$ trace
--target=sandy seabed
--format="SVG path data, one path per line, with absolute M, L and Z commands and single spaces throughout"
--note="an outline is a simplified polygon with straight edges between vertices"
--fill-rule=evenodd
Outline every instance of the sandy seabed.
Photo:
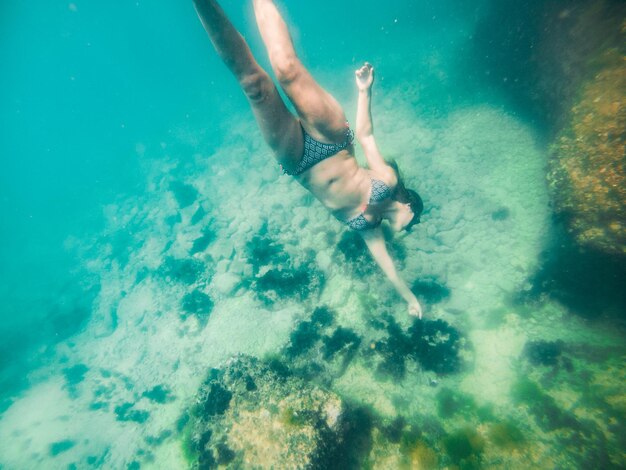
M 81 333 L 59 344 L 49 364 L 31 373 L 31 384 L 0 417 L 0 467 L 8 469 L 45 468 L 124 468 L 136 462 L 143 468 L 185 468 L 177 423 L 208 371 L 239 352 L 260 357 L 275 353 L 288 342 L 290 333 L 306 311 L 323 304 L 336 313 L 337 324 L 364 332 L 364 316 L 376 315 L 371 306 L 382 305 L 405 327 L 410 323 L 403 304 L 380 274 L 360 279 L 334 261 L 335 248 L 328 240 L 339 239 L 346 228 L 336 221 L 292 179 L 281 175 L 249 116 L 232 127 L 227 143 L 212 155 L 203 154 L 201 139 L 181 129 L 171 143 L 137 145 L 145 164 L 146 192 L 140 198 L 115 201 L 104 208 L 106 229 L 91 239 L 68 238 L 67 248 L 76 252 L 86 277 L 101 285 L 90 321 Z M 567 379 L 555 373 L 550 383 L 545 372 L 532 372 L 560 407 L 581 418 L 594 421 L 603 430 L 614 463 L 626 463 L 615 437 L 607 426 L 612 410 L 623 410 L 624 348 L 618 334 L 588 324 L 547 299 L 532 308 L 512 304 L 513 296 L 526 289 L 552 234 L 545 175 L 546 155 L 527 123 L 491 104 L 460 108 L 445 117 L 418 116 L 393 93 L 378 104 L 377 131 L 381 151 L 398 161 L 408 185 L 422 193 L 427 208 L 422 222 L 412 234 L 397 237 L 407 256 L 398 262 L 406 280 L 434 279 L 448 287 L 451 295 L 442 302 L 426 308 L 426 317 L 443 319 L 463 332 L 466 343 L 463 372 L 442 377 L 416 369 L 400 383 L 378 380 L 367 368 L 355 361 L 333 384 L 333 392 L 385 416 L 437 416 L 435 394 L 443 387 L 458 390 L 525 431 L 529 444 L 511 451 L 487 443 L 480 458 L 485 467 L 550 468 L 577 465 L 576 453 L 563 453 L 559 432 L 543 430 L 527 404 L 515 402 L 510 391 L 519 378 L 519 359 L 528 340 L 565 341 L 572 346 L 576 372 Z M 314 251 L 316 264 L 327 280 L 319 296 L 304 301 L 280 300 L 268 308 L 239 283 L 252 269 L 244 254 L 244 246 L 265 225 L 293 260 Z M 194 259 L 205 267 L 189 284 L 162 270 L 164 259 Z M 183 310 L 180 300 L 193 290 L 208 294 L 215 304 L 205 322 Z M 487 437 L 489 427 L 457 415 L 440 421 L 448 432 L 468 425 Z M 184 208 L 171 189 L 173 180 L 195 188 L 197 193 Z M 584 373 L 605 408 L 589 405 L 580 381 Z M 197 240 L 206 235 L 209 226 L 216 239 L 190 257 Z M 192 157 L 178 153 L 177 138 L 199 150 Z M 168 390 L 161 398 L 149 393 L 157 388 Z M 68 377 L 74 369 L 81 377 L 74 384 Z M 592 359 L 579 351 L 599 351 Z

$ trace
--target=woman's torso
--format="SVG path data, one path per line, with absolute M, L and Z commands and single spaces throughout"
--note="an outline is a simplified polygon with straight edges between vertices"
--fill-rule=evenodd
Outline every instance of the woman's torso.
M 379 179 L 392 189 L 398 184 L 392 169 L 385 174 L 380 174 L 359 166 L 354 154 L 354 147 L 350 146 L 334 155 L 318 163 L 300 175 L 296 176 L 297 180 L 308 190 L 339 220 L 346 221 L 362 213 L 368 218 L 380 218 L 380 213 L 386 204 L 384 202 L 373 205 L 369 204 L 372 187 L 372 179 Z

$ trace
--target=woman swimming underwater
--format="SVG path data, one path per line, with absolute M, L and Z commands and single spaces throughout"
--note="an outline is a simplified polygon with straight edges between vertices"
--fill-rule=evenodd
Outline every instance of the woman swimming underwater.
M 405 188 L 395 165 L 390 165 L 382 158 L 373 135 L 373 127 L 370 108 L 374 69 L 368 62 L 355 72 L 359 92 L 356 125 L 356 136 L 364 151 L 369 168 L 360 167 L 354 155 L 353 132 L 349 127 L 343 110 L 337 101 L 316 82 L 297 57 L 287 26 L 272 0 L 254 0 L 255 17 L 276 78 L 297 112 L 297 118 L 288 110 L 271 78 L 257 63 L 244 39 L 230 22 L 216 0 L 193 0 L 199 17 L 217 52 L 238 81 L 248 100 L 265 139 L 286 174 L 291 175 L 310 192 L 337 218 L 362 236 L 374 259 L 408 305 L 409 314 L 422 318 L 422 309 L 417 299 L 399 275 L 387 250 L 380 224 L 384 218 L 395 231 L 407 230 L 418 222 L 423 206 L 418 194 Z

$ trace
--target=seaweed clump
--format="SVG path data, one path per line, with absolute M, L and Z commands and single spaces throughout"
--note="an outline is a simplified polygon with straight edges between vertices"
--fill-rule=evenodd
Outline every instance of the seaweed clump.
M 444 438 L 443 443 L 444 447 L 453 463 L 463 468 L 476 468 L 480 466 L 481 456 L 484 450 L 485 444 L 484 438 L 473 428 L 462 428 L 452 433 Z
M 545 431 L 553 431 L 559 429 L 568 428 L 574 430 L 579 429 L 580 425 L 574 415 L 558 407 L 556 401 L 549 395 L 541 390 L 537 384 L 527 378 L 522 378 L 512 387 L 512 397 L 514 402 L 528 406 L 530 412 L 535 418 L 537 425 Z
M 201 236 L 194 240 L 191 248 L 188 254 L 193 255 L 205 251 L 208 246 L 217 238 L 216 234 L 212 231 L 208 229 L 204 229 Z
M 208 295 L 199 290 L 195 290 L 183 296 L 182 305 L 183 313 L 181 316 L 184 320 L 190 314 L 195 315 L 202 324 L 206 324 L 215 304 Z
M 193 284 L 205 276 L 206 276 L 205 269 L 206 268 L 205 264 L 200 261 L 193 258 L 180 258 L 168 257 L 162 264 L 159 269 L 159 271 L 162 275 L 171 280 L 183 283 L 189 285 Z
M 114 413 L 115 411 L 117 421 L 127 421 L 139 423 L 141 424 L 146 422 L 150 416 L 149 412 L 144 410 L 134 409 L 135 403 L 127 402 L 114 408 Z
M 174 397 L 170 390 L 162 385 L 157 385 L 151 389 L 143 392 L 142 396 L 156 403 L 163 404 L 173 401 Z
M 358 353 L 361 344 L 362 338 L 349 328 L 334 326 L 334 313 L 324 305 L 316 308 L 312 314 L 310 320 L 301 321 L 290 335 L 290 340 L 283 352 L 291 362 L 292 370 L 302 377 L 328 383 L 345 372 L 348 366 Z
M 324 283 L 323 273 L 318 270 L 315 263 L 314 256 L 306 256 L 301 260 L 295 260 L 288 256 L 283 245 L 271 238 L 268 234 L 267 223 L 261 229 L 246 245 L 245 252 L 252 266 L 252 273 L 243 281 L 243 285 L 253 290 L 265 305 L 269 306 L 283 299 L 293 299 L 299 302 L 320 291 Z
M 67 440 L 58 441 L 51 444 L 49 448 L 49 453 L 51 456 L 55 456 L 61 453 L 65 452 L 75 446 L 76 442 L 71 440 L 65 439 Z
M 190 206 L 197 199 L 198 195 L 198 191 L 191 185 L 177 181 L 172 181 L 169 185 L 169 189 L 173 194 L 180 208 L 184 208 Z
M 488 433 L 489 440 L 495 445 L 500 448 L 507 450 L 519 449 L 526 444 L 526 439 L 523 433 L 513 424 L 507 421 L 494 423 L 490 427 Z
M 533 365 L 538 366 L 556 366 L 563 351 L 563 341 L 547 341 L 539 340 L 537 341 L 529 341 L 525 344 L 522 355 Z
M 427 279 L 418 280 L 413 283 L 410 290 L 421 300 L 428 304 L 436 304 L 441 302 L 449 297 L 451 292 L 447 286 L 436 281 Z
M 398 380 L 404 378 L 406 371 L 406 360 L 416 361 L 423 369 L 435 372 L 439 374 L 448 374 L 458 372 L 461 366 L 460 352 L 461 342 L 460 332 L 443 320 L 415 320 L 405 333 L 391 316 L 387 315 L 381 320 L 377 320 L 373 323 L 375 328 L 386 331 L 387 337 L 374 343 L 373 352 L 381 358 L 377 368 L 377 374 Z

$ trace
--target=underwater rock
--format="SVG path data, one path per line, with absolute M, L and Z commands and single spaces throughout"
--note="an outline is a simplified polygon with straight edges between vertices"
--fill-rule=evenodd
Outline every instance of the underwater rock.
M 584 249 L 577 245 L 566 234 L 557 232 L 554 243 L 546 252 L 542 253 L 541 268 L 533 277 L 531 290 L 520 293 L 518 301 L 523 303 L 536 301 L 544 296 L 549 296 L 568 308 L 571 312 L 589 319 L 594 319 L 605 316 L 623 319 L 626 314 L 626 291 L 623 287 L 626 283 L 626 271 L 623 258 L 590 249 Z
M 212 370 L 198 393 L 196 406 L 191 411 L 187 425 L 185 446 L 193 468 L 207 468 L 226 464 L 233 468 L 328 468 L 344 436 L 344 405 L 336 395 L 309 384 L 283 370 L 278 371 L 272 365 L 250 357 L 240 356 L 231 360 L 220 370 Z
M 132 254 L 136 252 L 140 249 L 144 242 L 141 238 L 138 238 L 130 227 L 125 227 L 108 235 L 107 239 L 110 246 L 110 259 L 117 261 L 122 267 L 127 265 Z
M 465 85 L 483 87 L 485 82 L 507 95 L 520 110 L 535 119 L 541 128 L 547 128 L 550 135 L 559 130 L 567 119 L 568 110 L 579 91 L 582 82 L 595 74 L 594 58 L 599 57 L 606 48 L 623 46 L 622 27 L 626 12 L 626 4 L 620 0 L 532 0 L 521 2 L 514 0 L 488 0 L 469 43 L 469 52 L 459 59 L 465 63 L 459 70 L 469 71 L 469 76 L 463 76 Z
M 226 272 L 214 276 L 213 281 L 213 286 L 217 291 L 223 295 L 228 296 L 234 293 L 235 289 L 240 285 L 241 279 L 240 277 L 230 272 Z
M 486 3 L 486 13 L 478 22 L 472 41 L 473 54 L 468 54 L 464 60 L 472 61 L 470 70 L 481 71 L 473 80 L 479 82 L 488 81 L 491 86 L 502 89 L 523 112 L 531 115 L 546 132 L 552 143 L 547 176 L 555 212 L 565 221 L 572 236 L 582 246 L 622 256 L 626 255 L 626 183 L 624 174 L 626 127 L 626 63 L 626 3 L 619 0 L 564 0 L 519 2 L 514 0 L 493 0 Z
M 624 51 L 611 50 L 598 60 L 605 64 L 595 75 L 582 86 L 580 95 L 572 107 L 568 117 L 567 125 L 560 133 L 553 146 L 549 166 L 548 180 L 556 213 L 561 216 L 575 240 L 581 245 L 611 254 L 626 256 L 626 94 L 626 65 Z M 626 45 L 626 32 L 622 38 Z

